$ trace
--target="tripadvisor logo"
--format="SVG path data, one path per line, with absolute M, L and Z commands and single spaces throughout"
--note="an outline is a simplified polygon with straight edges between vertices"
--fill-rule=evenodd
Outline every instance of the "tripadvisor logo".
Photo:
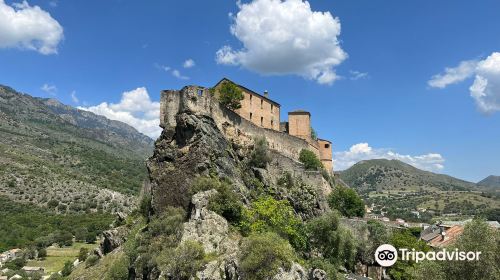
M 445 248 L 438 251 L 431 251 L 427 252 L 417 251 L 415 249 L 399 248 L 399 254 L 401 261 L 414 261 L 417 263 L 425 260 L 436 261 L 478 261 L 480 258 L 481 252 L 470 252 L 458 251 L 458 249 L 452 250 L 448 250 Z M 394 265 L 398 258 L 398 250 L 393 246 L 389 244 L 383 244 L 378 247 L 375 252 L 375 259 L 378 264 L 383 267 L 388 267 Z
M 378 247 L 375 252 L 375 259 L 378 264 L 383 267 L 388 267 L 394 265 L 394 264 L 397 260 L 398 256 L 397 255 L 397 251 L 395 247 L 389 244 L 383 244 Z

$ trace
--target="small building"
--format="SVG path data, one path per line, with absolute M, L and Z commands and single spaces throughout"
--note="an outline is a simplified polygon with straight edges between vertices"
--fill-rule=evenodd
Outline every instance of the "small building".
M 25 266 L 21 269 L 24 271 L 29 274 L 34 273 L 38 273 L 43 274 L 45 271 L 46 270 L 42 267 L 37 267 Z

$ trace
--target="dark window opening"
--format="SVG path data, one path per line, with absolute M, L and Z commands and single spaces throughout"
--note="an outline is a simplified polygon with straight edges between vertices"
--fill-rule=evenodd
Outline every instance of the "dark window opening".
M 263 126 L 263 117 L 261 117 L 261 126 Z
M 263 109 L 263 100 L 261 98 L 261 109 Z
M 271 126 L 272 128 L 274 123 L 273 120 L 271 120 Z
M 203 94 L 203 90 L 202 89 L 198 89 L 197 92 L 198 96 L 202 96 Z
M 250 120 L 252 120 L 252 115 L 254 114 L 250 113 Z
M 273 104 L 271 104 L 271 114 L 273 111 Z
M 331 146 L 329 144 L 325 144 L 325 148 L 329 148 Z

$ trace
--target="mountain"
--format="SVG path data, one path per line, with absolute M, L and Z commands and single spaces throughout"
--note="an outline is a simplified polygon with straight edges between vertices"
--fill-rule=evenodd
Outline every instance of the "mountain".
M 52 208 L 59 213 L 74 213 L 101 210 L 108 212 L 124 211 L 135 202 L 135 197 L 147 175 L 145 160 L 152 154 L 153 140 L 137 131 L 129 125 L 65 105 L 54 99 L 35 98 L 27 94 L 20 93 L 6 86 L 0 86 L 0 194 L 18 202 L 27 202 L 40 206 Z
M 486 187 L 491 188 L 500 188 L 500 176 L 497 176 L 491 175 L 486 178 L 478 182 L 477 185 Z
M 375 159 L 358 162 L 348 169 L 336 173 L 339 178 L 348 185 L 357 190 L 362 196 L 367 204 L 371 206 L 376 214 L 382 212 L 392 218 L 403 218 L 407 220 L 428 222 L 436 215 L 464 216 L 468 217 L 478 215 L 490 217 L 490 212 L 500 208 L 500 195 L 482 186 L 446 175 L 424 171 L 397 160 Z M 427 209 L 417 217 L 413 214 L 417 209 Z
M 340 177 L 345 183 L 363 193 L 373 191 L 408 188 L 411 189 L 420 188 L 440 190 L 453 190 L 462 191 L 476 189 L 476 184 L 446 175 L 429 172 L 421 170 L 403 162 L 396 160 L 378 159 L 359 161 L 347 170 L 339 172 Z

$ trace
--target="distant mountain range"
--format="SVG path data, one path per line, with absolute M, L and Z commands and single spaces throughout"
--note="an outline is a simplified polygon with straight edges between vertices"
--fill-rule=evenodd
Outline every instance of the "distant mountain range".
M 500 176 L 496 176 L 492 175 L 478 182 L 477 185 L 486 187 L 491 188 L 500 188 Z
M 338 172 L 341 179 L 350 186 L 362 192 L 393 189 L 422 187 L 427 189 L 446 190 L 462 190 L 477 189 L 476 184 L 452 177 L 447 175 L 439 174 L 421 170 L 403 162 L 397 160 L 377 159 L 361 161 L 344 171 Z
M 9 87 L 0 85 L 0 194 L 19 202 L 30 202 L 42 206 L 53 207 L 59 212 L 73 212 L 102 210 L 108 212 L 122 211 L 135 201 L 134 195 L 138 193 L 147 174 L 144 160 L 151 155 L 153 148 L 153 140 L 124 123 L 65 105 L 54 99 L 35 98 L 27 94 L 20 93 Z

